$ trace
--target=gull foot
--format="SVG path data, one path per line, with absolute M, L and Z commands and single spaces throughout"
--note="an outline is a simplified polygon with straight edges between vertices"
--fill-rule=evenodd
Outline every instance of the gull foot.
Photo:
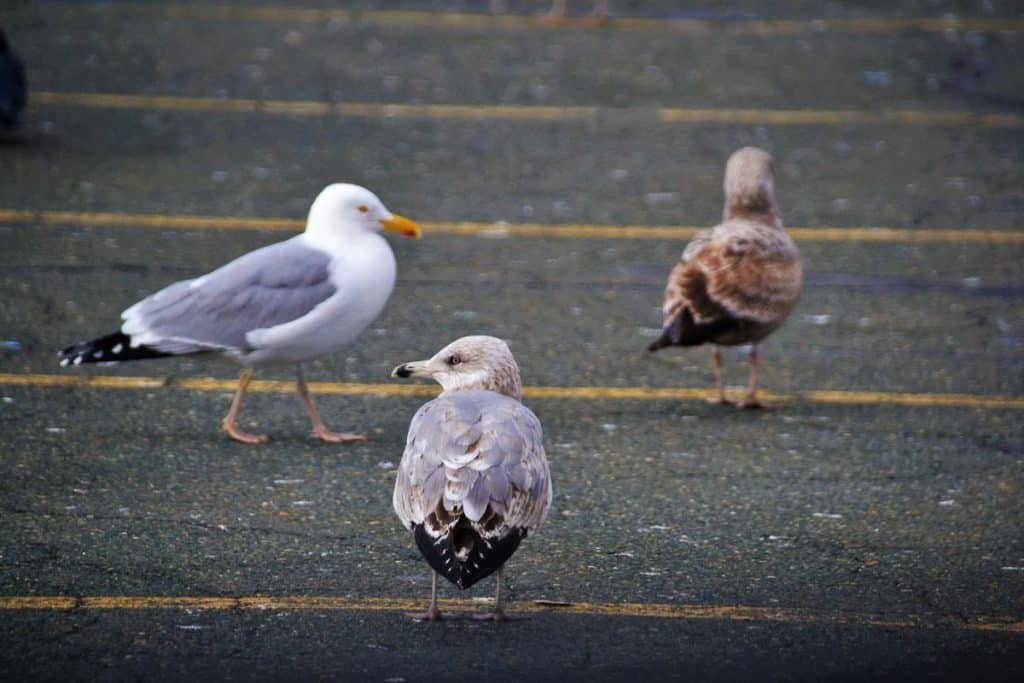
M 712 405 L 718 405 L 735 406 L 739 405 L 739 402 L 733 399 L 728 398 L 724 396 L 717 396 L 713 397 L 705 398 L 706 402 Z
M 423 621 L 434 622 L 446 620 L 445 616 L 439 610 L 436 605 L 431 605 L 425 613 L 407 613 L 407 615 L 416 621 Z
M 338 443 L 358 441 L 365 441 L 367 437 L 364 435 L 349 433 L 340 433 L 331 431 L 324 428 L 322 429 L 314 429 L 312 435 L 327 443 Z
M 252 445 L 266 443 L 270 440 L 268 436 L 264 434 L 254 435 L 243 431 L 233 424 L 229 424 L 223 423 L 222 430 L 232 439 L 239 442 Z

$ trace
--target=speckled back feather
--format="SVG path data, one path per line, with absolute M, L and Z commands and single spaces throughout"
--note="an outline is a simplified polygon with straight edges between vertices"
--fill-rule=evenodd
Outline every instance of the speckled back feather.
M 528 530 L 538 527 L 547 515 L 552 496 L 550 474 L 543 447 L 542 425 L 533 413 L 515 399 L 489 390 L 450 391 L 422 406 L 412 420 L 403 457 L 397 474 L 393 499 L 394 509 L 404 524 L 415 533 L 418 547 L 432 567 L 461 588 L 466 588 L 499 568 L 512 554 Z
M 802 289 L 802 265 L 798 249 L 784 230 L 774 198 L 770 157 L 759 149 L 745 148 L 731 156 L 727 169 L 725 187 L 727 196 L 723 223 L 694 236 L 668 277 L 663 304 L 663 335 L 651 345 L 651 351 L 670 345 L 690 346 L 709 342 L 728 345 L 757 342 L 779 327 L 795 307 Z

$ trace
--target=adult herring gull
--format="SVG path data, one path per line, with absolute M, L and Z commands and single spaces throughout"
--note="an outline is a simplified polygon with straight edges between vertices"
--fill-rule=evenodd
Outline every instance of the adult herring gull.
M 437 605 L 437 577 L 439 573 L 463 590 L 497 570 L 497 585 L 494 611 L 476 618 L 500 621 L 511 618 L 503 611 L 501 591 L 504 565 L 530 530 L 544 522 L 552 500 L 551 479 L 543 445 L 542 427 L 537 417 L 521 403 L 521 383 L 518 367 L 505 341 L 490 336 L 470 336 L 457 339 L 428 360 L 402 364 L 394 369 L 391 376 L 403 377 L 418 376 L 431 377 L 444 387 L 439 397 L 423 405 L 412 418 L 394 489 L 393 506 L 398 516 L 414 536 L 417 547 L 432 569 L 432 598 L 427 612 L 417 618 L 434 621 L 442 617 Z
M 802 268 L 799 250 L 784 230 L 774 195 L 772 158 L 765 152 L 751 146 L 733 152 L 727 163 L 724 184 L 726 199 L 722 224 L 696 234 L 669 276 L 664 296 L 662 335 L 648 347 L 651 352 L 669 346 L 692 346 L 714 343 L 713 360 L 717 394 L 710 402 L 722 404 L 735 404 L 725 394 L 721 369 L 720 345 L 752 344 L 748 394 L 738 405 L 745 408 L 763 408 L 757 396 L 757 343 L 781 326 L 798 302 L 802 287 Z
M 414 237 L 421 235 L 418 224 L 388 211 L 378 197 L 363 187 L 341 183 L 327 186 L 312 203 L 304 232 L 290 239 L 250 252 L 201 277 L 177 282 L 153 294 L 125 310 L 120 331 L 70 346 L 60 352 L 62 366 L 211 353 L 232 359 L 244 367 L 232 405 L 221 426 L 235 440 L 251 444 L 268 441 L 268 436 L 247 434 L 236 425 L 239 411 L 254 369 L 277 364 L 295 363 L 298 391 L 310 415 L 314 435 L 327 442 L 362 440 L 365 436 L 328 431 L 311 400 L 300 363 L 336 352 L 355 339 L 381 312 L 394 287 L 397 266 L 390 246 L 378 233 L 383 229 Z

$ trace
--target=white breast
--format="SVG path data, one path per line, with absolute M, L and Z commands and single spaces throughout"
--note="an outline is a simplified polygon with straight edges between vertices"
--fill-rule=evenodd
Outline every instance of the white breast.
M 247 341 L 255 350 L 242 360 L 248 365 L 264 365 L 278 363 L 297 363 L 335 353 L 352 341 L 372 322 L 380 315 L 394 287 L 396 276 L 396 263 L 393 252 L 385 239 L 374 233 L 365 233 L 332 250 L 331 279 L 337 288 L 337 292 L 306 315 L 292 322 L 261 330 L 254 330 L 247 335 Z

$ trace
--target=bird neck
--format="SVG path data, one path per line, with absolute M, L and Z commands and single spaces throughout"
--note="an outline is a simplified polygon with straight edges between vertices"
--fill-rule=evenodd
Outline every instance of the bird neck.
M 469 391 L 478 390 L 495 392 L 509 397 L 520 402 L 522 392 L 520 375 L 517 367 L 502 367 L 497 372 L 459 374 L 449 378 L 444 382 L 442 396 L 459 391 Z
M 358 229 L 348 229 L 343 225 L 310 220 L 304 233 L 303 237 L 308 243 L 325 251 L 335 253 L 346 250 L 358 249 L 360 245 L 370 242 L 380 241 L 387 242 L 378 234 L 370 231 Z
M 760 205 L 755 205 L 736 203 L 727 204 L 723 212 L 723 222 L 738 220 L 750 221 L 767 225 L 782 230 L 783 226 L 781 218 L 777 209 L 774 204 Z

